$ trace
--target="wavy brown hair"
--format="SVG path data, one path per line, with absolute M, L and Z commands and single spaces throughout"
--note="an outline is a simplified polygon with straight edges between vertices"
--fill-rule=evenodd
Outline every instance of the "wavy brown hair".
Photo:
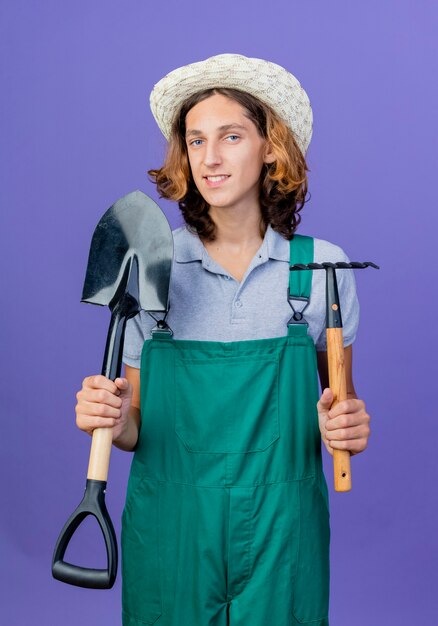
M 215 224 L 209 214 L 209 207 L 195 185 L 190 168 L 185 137 L 186 129 L 185 125 L 186 115 L 193 106 L 215 94 L 221 94 L 239 103 L 245 110 L 245 114 L 256 126 L 260 135 L 269 142 L 276 158 L 273 163 L 263 165 L 260 177 L 260 185 L 259 198 L 262 216 L 261 235 L 263 236 L 268 224 L 287 239 L 291 240 L 301 220 L 299 213 L 305 204 L 308 184 L 306 171 L 310 171 L 290 129 L 278 117 L 270 107 L 248 93 L 229 88 L 213 88 L 198 92 L 184 102 L 173 124 L 166 157 L 164 165 L 159 169 L 152 169 L 148 171 L 152 181 L 156 183 L 160 196 L 178 202 L 183 217 L 190 230 L 197 233 L 204 240 L 211 241 L 215 239 Z

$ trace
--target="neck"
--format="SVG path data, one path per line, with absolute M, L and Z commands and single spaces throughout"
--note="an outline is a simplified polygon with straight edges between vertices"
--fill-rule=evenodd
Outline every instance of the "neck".
M 261 212 L 259 208 L 255 211 L 239 210 L 240 209 L 228 210 L 218 209 L 211 207 L 209 213 L 216 226 L 216 236 L 214 244 L 218 245 L 225 244 L 237 245 L 245 247 L 254 243 L 262 241 L 266 229 L 263 223 Z

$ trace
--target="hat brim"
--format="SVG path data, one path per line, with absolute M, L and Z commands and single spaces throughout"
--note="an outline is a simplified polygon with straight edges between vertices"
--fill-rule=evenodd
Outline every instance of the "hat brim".
M 154 87 L 150 96 L 150 106 L 156 122 L 166 139 L 170 138 L 173 123 L 183 104 L 189 97 L 200 91 L 216 87 L 235 88 L 253 95 L 272 108 L 291 130 L 304 156 L 311 140 L 313 119 L 309 98 L 296 77 L 278 64 L 256 58 L 250 58 L 236 54 L 222 54 L 175 69 L 160 80 Z

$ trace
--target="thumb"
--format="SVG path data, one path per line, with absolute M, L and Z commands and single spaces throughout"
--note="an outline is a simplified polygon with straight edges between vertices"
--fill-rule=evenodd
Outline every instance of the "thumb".
M 329 411 L 334 399 L 334 395 L 332 390 L 329 388 L 325 388 L 319 400 L 317 405 L 318 411 L 322 412 L 323 411 Z
M 125 378 L 116 378 L 114 382 L 120 391 L 126 391 L 129 387 L 129 383 L 127 379 Z

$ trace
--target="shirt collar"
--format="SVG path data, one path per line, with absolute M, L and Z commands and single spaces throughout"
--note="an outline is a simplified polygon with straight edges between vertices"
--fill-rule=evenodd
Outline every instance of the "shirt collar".
M 202 260 L 205 249 L 198 235 L 190 231 L 186 225 L 178 229 L 174 232 L 175 238 L 174 240 L 175 244 L 175 261 L 179 263 L 185 263 L 195 261 L 200 261 Z
M 286 239 L 280 234 L 272 229 L 271 225 L 268 226 L 265 236 L 265 240 L 267 243 L 268 257 L 271 259 L 282 261 L 289 263 L 290 257 L 290 242 Z
M 175 245 L 175 261 L 179 263 L 185 263 L 195 261 L 203 261 L 207 252 L 198 235 L 190 231 L 187 226 L 183 226 L 178 233 L 177 245 Z M 270 259 L 289 262 L 290 252 L 290 243 L 281 235 L 272 229 L 271 225 L 268 225 L 264 239 L 259 250 L 259 253 L 263 261 Z

